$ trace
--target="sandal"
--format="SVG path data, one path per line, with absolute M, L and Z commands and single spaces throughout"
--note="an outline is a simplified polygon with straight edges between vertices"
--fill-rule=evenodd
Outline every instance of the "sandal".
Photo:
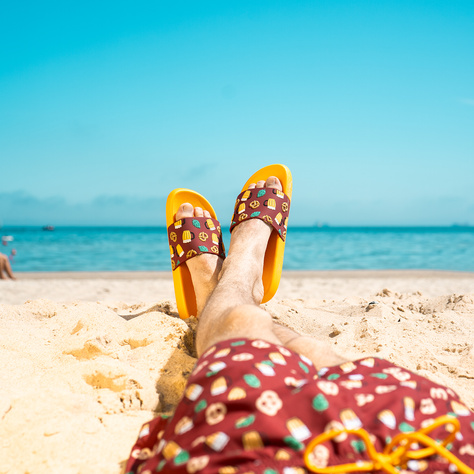
M 196 298 L 191 276 L 187 265 L 182 265 L 188 260 L 198 255 L 209 253 L 225 258 L 225 252 L 220 225 L 216 218 L 215 212 L 211 205 L 202 195 L 188 189 L 178 188 L 171 192 L 168 197 L 166 207 L 166 220 L 167 224 L 174 286 L 179 315 L 183 320 L 192 315 L 197 316 Z M 192 217 L 176 220 L 176 214 L 181 204 L 188 202 L 194 207 L 200 207 L 210 212 L 212 218 L 200 217 Z
M 262 303 L 269 301 L 277 291 L 281 277 L 290 203 L 292 192 L 292 177 L 289 168 L 280 164 L 275 164 L 263 168 L 256 172 L 248 179 L 236 201 L 230 229 L 231 233 L 235 226 L 250 219 L 261 219 L 274 229 L 270 237 L 265 256 L 262 280 L 264 288 Z M 269 187 L 248 189 L 248 185 L 266 179 L 271 176 L 275 176 L 281 181 L 283 192 Z

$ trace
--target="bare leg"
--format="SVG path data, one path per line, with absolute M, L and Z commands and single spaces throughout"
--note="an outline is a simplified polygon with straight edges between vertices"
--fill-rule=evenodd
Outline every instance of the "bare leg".
M 322 367 L 329 367 L 341 364 L 349 360 L 335 353 L 330 344 L 317 340 L 313 337 L 300 335 L 289 328 L 275 324 L 274 327 L 274 332 L 280 340 L 281 344 L 294 351 L 309 358 L 318 369 Z
M 263 294 L 262 274 L 265 249 L 271 230 L 264 222 L 255 219 L 238 225 L 233 232 L 228 257 L 224 262 L 219 282 L 209 299 L 201 314 L 198 325 L 196 343 L 199 356 L 207 349 L 218 342 L 233 338 L 261 338 L 279 345 L 280 341 L 274 333 L 271 315 L 259 307 Z
M 5 272 L 8 276 L 10 278 L 14 280 L 16 279 L 13 274 L 9 260 L 7 256 L 2 254 L 0 254 L 0 278 L 2 279 L 6 279 L 6 278 L 3 273 Z
M 218 342 L 234 338 L 264 339 L 269 342 L 285 345 L 289 348 L 308 357 L 318 367 L 339 364 L 346 360 L 334 354 L 331 348 L 309 337 L 301 336 L 287 328 L 275 325 L 272 321 L 271 315 L 259 306 L 263 296 L 262 274 L 265 251 L 272 229 L 261 220 L 253 219 L 238 225 L 233 231 L 228 256 L 223 264 L 217 285 L 209 298 L 200 315 L 196 342 L 198 355 L 202 354 L 210 347 Z M 260 188 L 265 186 L 281 189 L 281 185 L 277 178 L 271 177 L 266 182 L 262 181 L 250 186 Z
M 186 262 L 191 275 L 196 296 L 197 312 L 199 316 L 210 295 L 216 286 L 218 281 L 218 276 L 222 267 L 222 259 L 216 255 L 210 254 L 202 254 L 191 259 Z M 209 212 L 198 207 L 194 208 L 190 203 L 185 203 L 180 206 L 176 215 L 177 220 L 189 217 L 211 217 Z

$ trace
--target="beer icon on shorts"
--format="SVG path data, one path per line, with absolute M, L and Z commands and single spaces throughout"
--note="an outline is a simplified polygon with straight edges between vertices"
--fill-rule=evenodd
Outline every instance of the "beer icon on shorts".
M 361 365 L 368 367 L 373 368 L 375 364 L 375 359 L 373 358 L 368 358 L 361 361 L 360 364 Z
M 261 363 L 256 363 L 255 366 L 263 375 L 268 376 L 275 376 L 276 374 L 275 370 L 269 364 Z
M 415 407 L 415 403 L 412 397 L 405 397 L 403 398 L 405 419 L 409 421 L 414 421 L 415 419 L 414 411 Z
M 218 474 L 235 474 L 238 470 L 236 467 L 230 466 L 226 466 L 219 469 Z
M 214 396 L 219 395 L 223 393 L 227 390 L 227 383 L 225 378 L 221 376 L 212 383 L 210 393 Z
M 227 444 L 229 440 L 229 436 L 226 433 L 222 432 L 216 432 L 206 437 L 206 439 L 205 443 L 211 448 L 215 451 L 222 451 Z
M 243 201 L 247 201 L 251 195 L 251 191 L 247 190 L 248 191 L 245 191 L 240 200 Z
M 271 360 L 274 364 L 283 365 L 287 365 L 287 363 L 285 359 L 281 353 L 277 352 L 273 352 L 269 354 L 270 361 Z
M 340 365 L 340 367 L 343 371 L 344 373 L 348 373 L 356 369 L 356 365 L 352 362 L 350 361 Z
M 185 392 L 185 396 L 190 400 L 193 401 L 197 400 L 203 391 L 203 387 L 199 385 L 195 384 L 190 384 L 187 388 Z
M 178 422 L 175 427 L 175 434 L 183 434 L 191 430 L 194 426 L 193 421 L 188 417 L 186 416 L 181 419 Z
M 391 429 L 395 429 L 396 425 L 396 420 L 394 415 L 392 411 L 390 410 L 382 410 L 377 416 L 378 419 L 386 426 Z
M 171 441 L 167 443 L 162 452 L 164 457 L 168 460 L 171 459 L 175 458 L 182 450 L 180 446 L 175 442 Z
M 174 256 L 174 249 L 172 245 L 168 246 L 170 247 L 170 253 L 172 259 Z
M 206 226 L 209 230 L 213 231 L 215 230 L 215 226 L 212 220 L 213 219 L 207 219 L 205 224 Z
M 347 380 L 340 382 L 341 385 L 350 390 L 360 388 L 362 387 L 362 381 L 360 380 Z
M 279 225 L 281 224 L 282 218 L 282 214 L 279 212 L 275 218 L 276 223 Z
M 277 197 L 281 199 L 285 198 L 284 197 L 284 193 L 282 191 L 274 189 L 273 192 L 276 196 Z
M 215 353 L 214 357 L 217 358 L 221 358 L 226 356 L 230 353 L 231 349 L 229 348 L 224 348 Z
M 219 240 L 217 235 L 214 233 L 211 234 L 212 241 L 214 245 L 218 245 L 219 244 Z
M 184 220 L 179 220 L 175 222 L 174 225 L 175 229 L 180 229 L 182 227 L 183 221 Z
M 291 458 L 290 454 L 286 451 L 284 449 L 280 449 L 275 455 L 275 460 L 280 461 L 290 460 Z
M 223 361 L 218 361 L 211 363 L 208 368 L 209 368 L 210 372 L 216 373 L 220 371 L 226 367 L 226 363 Z
M 342 422 L 346 429 L 357 429 L 361 427 L 362 423 L 353 410 L 349 409 L 344 409 L 340 414 L 340 418 Z
M 245 390 L 243 388 L 237 387 L 235 387 L 231 389 L 228 396 L 228 400 L 240 400 L 246 398 L 247 395 Z
M 266 201 L 267 202 L 266 206 L 267 204 L 268 209 L 275 210 L 276 208 L 276 203 L 275 199 L 271 198 Z
M 182 257 L 184 255 L 184 251 L 179 243 L 176 247 L 176 251 L 179 257 Z
M 242 441 L 244 448 L 244 450 L 252 450 L 259 449 L 264 447 L 263 442 L 261 438 L 259 433 L 256 431 L 250 431 L 245 433 L 242 437 Z
M 184 244 L 191 242 L 191 241 L 194 236 L 189 230 L 184 230 L 182 235 L 183 241 Z
M 294 417 L 287 420 L 286 425 L 288 430 L 294 438 L 301 442 L 307 439 L 311 436 L 311 433 L 307 427 L 299 418 Z
M 454 400 L 449 403 L 451 403 L 451 407 L 454 413 L 459 416 L 469 416 L 470 412 L 468 408 L 464 405 Z
M 240 214 L 244 212 L 245 210 L 245 204 L 243 203 L 241 203 L 238 208 L 238 214 Z

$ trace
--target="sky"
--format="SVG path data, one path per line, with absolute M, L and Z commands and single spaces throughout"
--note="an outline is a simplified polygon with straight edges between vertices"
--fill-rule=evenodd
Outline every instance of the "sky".
M 165 225 L 165 197 L 176 187 L 192 188 L 209 198 L 222 222 L 229 223 L 234 201 L 248 177 L 256 170 L 271 163 L 283 163 L 290 167 L 294 182 L 290 225 L 391 226 L 474 224 L 474 1 L 397 0 L 227 1 L 87 1 L 25 1 L 0 3 L 0 225 Z

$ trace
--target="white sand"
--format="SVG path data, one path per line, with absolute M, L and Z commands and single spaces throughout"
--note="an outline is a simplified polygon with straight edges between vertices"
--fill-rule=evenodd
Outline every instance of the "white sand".
M 193 333 L 188 324 L 177 317 L 171 278 L 167 273 L 126 273 L 121 274 L 19 274 L 19 281 L 0 281 L 0 473 L 88 473 L 92 472 L 119 473 L 142 424 L 159 412 L 171 410 L 178 400 L 195 361 L 193 354 Z M 356 358 L 370 354 L 380 356 L 454 389 L 472 410 L 474 402 L 474 274 L 438 272 L 291 272 L 285 273 L 279 291 L 273 301 L 265 305 L 277 321 L 331 344 L 342 354 Z

